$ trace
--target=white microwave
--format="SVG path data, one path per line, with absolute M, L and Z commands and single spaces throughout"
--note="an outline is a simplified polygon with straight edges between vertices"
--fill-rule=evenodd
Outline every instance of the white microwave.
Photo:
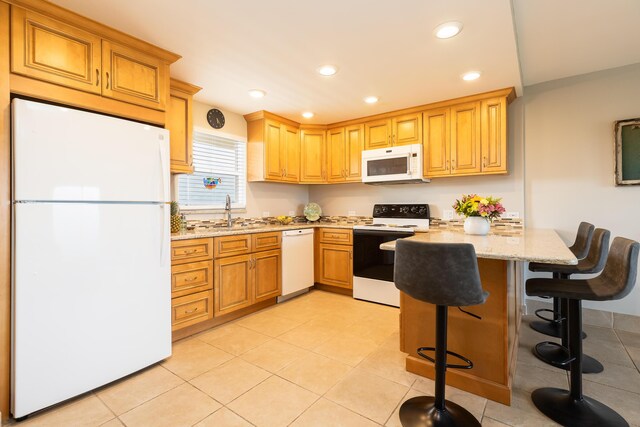
M 413 145 L 396 146 L 388 148 L 365 150 L 362 153 L 362 182 L 369 184 L 387 184 L 418 183 L 429 182 L 423 175 L 423 157 L 421 144 L 411 144 Z

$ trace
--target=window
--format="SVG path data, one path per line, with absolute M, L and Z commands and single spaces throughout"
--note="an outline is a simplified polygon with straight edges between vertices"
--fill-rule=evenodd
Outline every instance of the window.
M 230 195 L 232 203 L 232 208 L 246 208 L 246 143 L 200 132 L 194 132 L 193 139 L 193 160 L 194 172 L 190 175 L 180 175 L 178 179 L 178 202 L 183 209 L 224 209 L 226 194 Z M 207 189 L 204 184 L 203 178 L 219 178 L 220 182 L 212 189 Z

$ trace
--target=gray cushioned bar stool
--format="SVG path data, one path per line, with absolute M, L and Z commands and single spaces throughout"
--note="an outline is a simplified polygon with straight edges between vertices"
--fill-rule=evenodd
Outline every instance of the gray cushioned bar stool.
M 564 317 L 561 313 L 561 304 L 559 298 L 553 298 L 553 309 L 539 309 L 534 313 L 543 321 L 535 321 L 530 323 L 531 328 L 543 334 L 554 337 L 561 338 L 562 336 Z M 569 248 L 578 260 L 584 259 L 588 254 L 595 227 L 594 225 L 587 222 L 580 222 L 574 243 Z M 568 278 L 558 271 L 558 265 L 545 263 L 530 263 L 529 266 L 530 271 L 552 273 L 554 278 Z M 544 312 L 551 312 L 554 317 L 550 319 L 545 317 L 540 314 Z M 587 336 L 583 334 L 583 338 Z
M 529 279 L 526 284 L 527 295 L 537 296 L 551 296 L 568 299 L 569 312 L 568 318 L 569 328 L 569 347 L 571 359 L 570 374 L 570 391 L 556 388 L 543 388 L 533 391 L 532 400 L 536 407 L 548 417 L 564 426 L 628 426 L 627 422 L 611 408 L 591 398 L 584 396 L 582 392 L 582 341 L 581 337 L 582 325 L 581 300 L 603 301 L 621 299 L 630 293 L 636 283 L 640 243 L 616 236 L 611 246 L 604 269 L 600 275 L 594 278 L 582 280 L 544 279 Z
M 607 258 L 610 236 L 610 231 L 598 228 L 593 232 L 593 236 L 587 256 L 579 261 L 577 265 L 558 265 L 554 267 L 561 279 L 569 279 L 572 274 L 598 274 L 603 270 Z M 561 324 L 562 328 L 562 344 L 547 341 L 539 343 L 533 348 L 534 355 L 544 362 L 562 369 L 569 370 L 570 365 L 569 346 L 569 340 L 567 322 L 563 321 Z M 598 373 L 603 371 L 603 365 L 592 357 L 582 354 L 582 373 Z M 566 298 L 556 298 L 560 303 L 560 313 L 562 318 L 566 319 L 568 311 L 568 303 Z
M 455 403 L 445 400 L 445 373 L 447 367 L 469 369 L 473 367 L 473 363 L 459 354 L 447 351 L 447 319 L 449 306 L 470 306 L 484 303 L 488 295 L 482 288 L 478 268 L 476 254 L 472 244 L 426 243 L 401 239 L 396 242 L 394 281 L 397 288 L 415 299 L 436 305 L 436 347 L 420 347 L 417 354 L 435 364 L 435 397 L 423 396 L 412 398 L 403 403 L 400 409 L 400 421 L 404 427 L 433 426 L 481 426 L 470 412 Z M 447 364 L 447 354 L 465 361 L 464 365 L 455 365 Z M 435 351 L 435 360 L 424 353 L 428 351 Z M 431 318 L 424 321 L 430 322 Z

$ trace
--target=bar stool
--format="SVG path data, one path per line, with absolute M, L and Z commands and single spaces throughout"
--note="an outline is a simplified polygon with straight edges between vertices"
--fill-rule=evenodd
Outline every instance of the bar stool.
M 564 426 L 628 426 L 627 422 L 615 411 L 602 403 L 583 395 L 582 388 L 582 342 L 581 338 L 582 323 L 581 300 L 603 301 L 621 299 L 630 293 L 636 283 L 640 243 L 617 236 L 613 241 L 604 269 L 600 275 L 594 278 L 581 280 L 547 279 L 529 279 L 526 283 L 527 294 L 537 296 L 550 296 L 568 299 L 569 349 L 571 358 L 570 375 L 570 391 L 556 388 L 543 388 L 534 390 L 531 397 L 535 406 L 549 418 Z
M 561 279 L 569 279 L 572 274 L 595 274 L 600 273 L 603 269 L 607 258 L 610 236 L 610 231 L 598 228 L 593 232 L 593 236 L 587 256 L 579 261 L 577 265 L 558 265 L 555 267 L 556 273 L 559 273 Z M 569 350 L 569 334 L 566 320 L 561 323 L 562 331 L 562 344 L 548 341 L 538 343 L 533 349 L 534 355 L 544 362 L 558 368 L 569 370 L 570 363 Z M 592 357 L 582 354 L 582 373 L 598 373 L 603 371 L 604 369 L 601 363 Z M 561 314 L 561 319 L 566 319 L 568 303 L 566 299 L 562 298 L 554 298 L 560 300 Z
M 446 368 L 472 369 L 473 365 L 471 361 L 456 353 L 447 350 L 447 319 L 449 306 L 465 306 L 483 304 L 489 294 L 482 289 L 478 268 L 476 254 L 472 244 L 426 243 L 402 239 L 396 242 L 394 281 L 397 288 L 415 299 L 436 305 L 436 347 L 421 347 L 416 350 L 419 355 L 435 364 L 435 397 L 423 396 L 412 398 L 403 403 L 400 409 L 400 421 L 404 427 L 433 426 L 481 426 L 476 418 L 467 410 L 453 402 L 445 400 L 445 378 Z M 466 364 L 460 365 L 447 364 L 447 355 L 460 359 Z M 435 352 L 435 359 L 429 356 L 424 352 Z
M 561 314 L 561 306 L 559 298 L 553 298 L 553 309 L 539 309 L 534 312 L 543 321 L 535 321 L 530 323 L 530 327 L 540 333 L 550 336 L 560 338 L 562 337 L 562 329 L 563 317 L 567 317 Z M 592 239 L 595 226 L 587 222 L 580 222 L 574 244 L 569 248 L 577 259 L 580 260 L 586 257 L 588 253 Z M 558 264 L 538 263 L 529 263 L 529 270 L 535 272 L 545 272 L 552 273 L 554 279 L 563 279 L 562 273 L 558 273 Z M 553 318 L 547 318 L 539 313 L 550 312 L 553 314 Z M 583 333 L 583 339 L 587 335 Z

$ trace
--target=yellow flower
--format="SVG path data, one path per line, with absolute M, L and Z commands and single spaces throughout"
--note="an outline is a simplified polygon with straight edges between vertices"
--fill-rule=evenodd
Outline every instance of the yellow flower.
M 489 203 L 489 201 L 485 198 L 481 200 L 480 199 L 480 203 L 484 205 L 488 205 Z

